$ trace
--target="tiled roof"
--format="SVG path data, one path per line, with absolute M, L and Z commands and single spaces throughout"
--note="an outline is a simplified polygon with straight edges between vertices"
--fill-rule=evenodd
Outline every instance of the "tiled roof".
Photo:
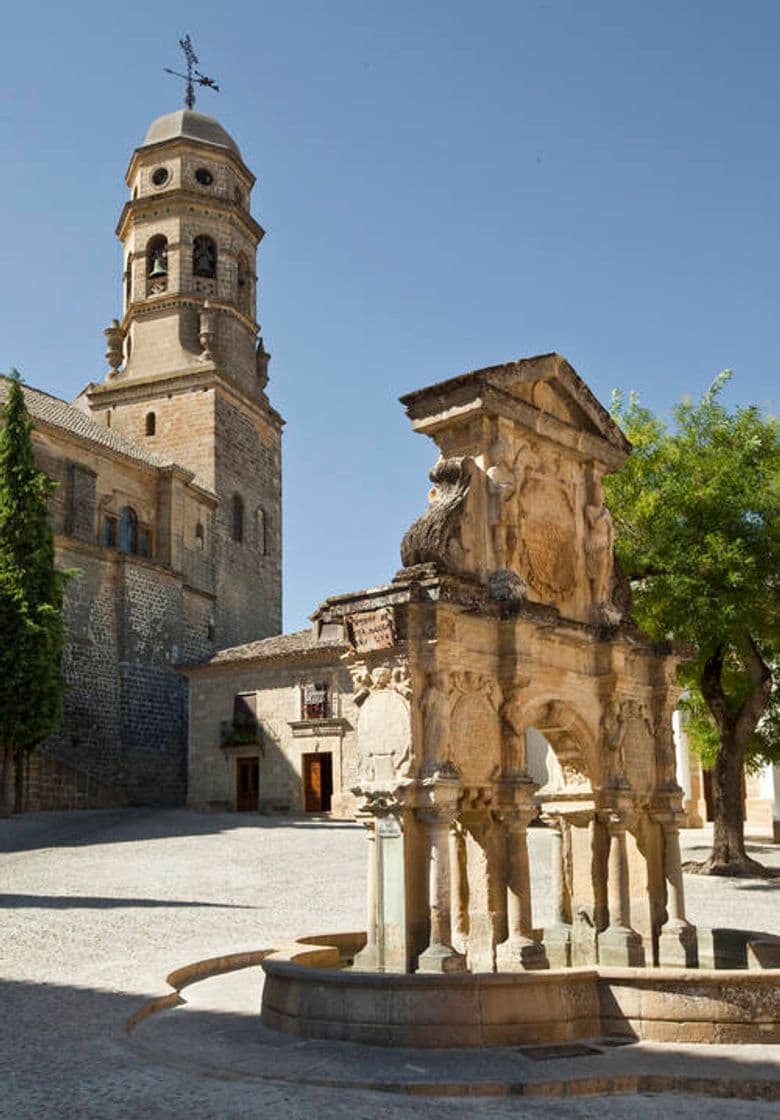
M 319 651 L 336 653 L 347 648 L 345 641 L 318 641 L 312 628 L 271 637 L 220 650 L 209 659 L 201 663 L 196 667 L 223 665 L 237 662 L 263 660 L 304 653 L 313 653 Z
M 154 455 L 130 440 L 119 431 L 97 424 L 87 415 L 79 409 L 56 397 L 26 385 L 21 385 L 28 410 L 33 419 L 63 430 L 136 461 L 155 467 L 170 466 L 173 460 Z M 0 404 L 5 400 L 8 378 L 0 374 Z

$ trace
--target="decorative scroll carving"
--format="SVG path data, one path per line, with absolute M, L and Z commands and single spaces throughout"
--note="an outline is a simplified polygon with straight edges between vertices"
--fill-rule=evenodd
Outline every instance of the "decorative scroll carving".
M 383 689 L 391 689 L 397 692 L 407 700 L 411 698 L 411 683 L 408 666 L 403 663 L 392 667 L 382 665 L 370 671 L 364 664 L 352 665 L 349 670 L 353 681 L 353 698 L 356 705 L 361 706 L 371 693 Z
M 474 570 L 475 557 L 471 556 L 474 544 L 466 516 L 468 497 L 478 471 L 473 459 L 464 457 L 439 460 L 432 469 L 429 476 L 433 486 L 428 509 L 410 528 L 404 536 L 401 547 L 402 562 L 406 567 L 426 563 L 434 563 L 440 570 L 461 574 Z

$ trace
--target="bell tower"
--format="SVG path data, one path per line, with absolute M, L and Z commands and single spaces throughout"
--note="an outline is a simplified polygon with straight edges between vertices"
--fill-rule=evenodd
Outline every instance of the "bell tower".
M 198 484 L 218 498 L 213 525 L 197 527 L 198 536 L 183 543 L 204 551 L 204 562 L 213 565 L 215 643 L 222 647 L 278 633 L 281 627 L 281 419 L 266 397 L 269 356 L 265 350 L 256 316 L 257 286 L 256 257 L 264 231 L 249 211 L 254 179 L 233 139 L 215 119 L 187 108 L 157 118 L 131 158 L 126 177 L 129 194 L 115 230 L 123 246 L 123 317 L 106 330 L 108 371 L 102 383 L 89 386 L 84 396 L 94 419 L 118 429 L 159 458 L 193 473 Z M 182 517 L 182 537 L 196 533 Z

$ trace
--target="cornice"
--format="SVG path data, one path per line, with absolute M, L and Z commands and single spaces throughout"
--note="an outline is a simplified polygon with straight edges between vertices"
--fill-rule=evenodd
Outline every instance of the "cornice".
M 108 407 L 118 402 L 131 401 L 141 401 L 149 398 L 151 389 L 155 390 L 155 395 L 177 392 L 190 392 L 194 389 L 219 388 L 231 392 L 243 407 L 248 407 L 257 417 L 277 429 L 281 429 L 285 422 L 279 413 L 268 403 L 253 399 L 240 384 L 226 371 L 210 363 L 203 368 L 194 369 L 190 368 L 165 374 L 150 375 L 146 377 L 125 377 L 95 385 L 85 390 L 90 406 L 99 403 L 101 407 Z
M 195 210 L 207 214 L 216 210 L 234 220 L 248 230 L 257 246 L 265 235 L 265 230 L 252 216 L 250 212 L 238 206 L 229 199 L 218 196 L 204 197 L 185 188 L 173 188 L 159 195 L 141 197 L 127 200 L 124 204 L 120 214 L 115 232 L 120 240 L 125 241 L 125 232 L 128 222 L 138 216 L 143 217 L 147 211 L 154 211 L 163 206 L 172 205 L 177 208 L 181 206 L 181 214 L 188 214 Z
M 173 153 L 182 152 L 194 152 L 204 148 L 219 161 L 233 164 L 246 180 L 251 190 L 256 182 L 256 177 L 236 151 L 223 145 L 209 143 L 208 141 L 181 137 L 175 137 L 140 146 L 134 150 L 129 162 L 125 177 L 126 184 L 130 186 L 137 165 L 142 162 L 155 162 L 163 151 L 169 150 Z M 153 158 L 148 161 L 144 158 L 148 153 Z

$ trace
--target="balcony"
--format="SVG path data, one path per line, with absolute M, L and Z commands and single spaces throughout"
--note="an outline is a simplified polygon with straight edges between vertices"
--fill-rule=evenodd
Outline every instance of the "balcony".
M 220 723 L 220 746 L 223 748 L 245 746 L 262 746 L 263 741 L 262 730 L 257 722 L 227 720 Z

